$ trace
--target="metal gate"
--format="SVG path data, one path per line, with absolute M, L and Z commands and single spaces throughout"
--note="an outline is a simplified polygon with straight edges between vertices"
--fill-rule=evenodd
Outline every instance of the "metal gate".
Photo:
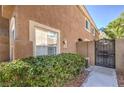
M 95 56 L 96 54 L 95 58 L 96 56 L 96 62 L 94 63 L 98 66 L 108 67 L 111 68 L 115 68 L 115 40 L 111 40 L 103 39 L 102 40 L 96 41 L 95 44 L 95 51 L 96 49 Z

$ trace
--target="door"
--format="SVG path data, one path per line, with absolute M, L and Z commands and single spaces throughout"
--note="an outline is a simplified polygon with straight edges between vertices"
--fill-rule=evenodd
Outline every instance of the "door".
M 96 59 L 96 63 L 94 63 L 98 66 L 108 67 L 111 68 L 115 68 L 115 41 L 113 40 L 101 39 L 103 40 L 96 41 L 95 46 L 96 53 L 95 51 L 95 53 L 96 57 L 95 55 Z

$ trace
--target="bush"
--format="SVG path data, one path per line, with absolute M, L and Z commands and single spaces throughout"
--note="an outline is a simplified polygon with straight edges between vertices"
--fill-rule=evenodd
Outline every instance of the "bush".
M 84 67 L 85 63 L 84 58 L 76 54 L 66 53 L 68 54 L 64 53 L 66 54 L 62 54 L 54 56 L 46 56 L 32 57 L 16 60 L 10 63 L 6 64 L 1 64 L 0 67 L 0 86 L 15 86 L 19 87 L 30 86 L 50 87 L 58 86 L 62 86 L 68 81 L 72 79 L 77 75 L 78 75 L 83 67 Z

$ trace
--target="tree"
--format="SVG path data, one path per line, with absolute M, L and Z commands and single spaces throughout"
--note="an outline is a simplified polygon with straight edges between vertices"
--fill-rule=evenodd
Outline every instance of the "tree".
M 108 25 L 105 29 L 105 33 L 109 39 L 117 39 L 124 38 L 124 13 L 122 13 L 119 18 L 116 19 L 108 24 Z
M 102 32 L 106 31 L 105 30 L 104 26 L 103 28 L 102 26 L 99 30 Z
M 124 19 L 124 12 L 120 14 L 120 18 Z
M 107 39 L 108 38 L 105 33 L 105 29 L 106 28 L 102 27 L 99 29 L 100 33 L 99 38 L 102 39 Z

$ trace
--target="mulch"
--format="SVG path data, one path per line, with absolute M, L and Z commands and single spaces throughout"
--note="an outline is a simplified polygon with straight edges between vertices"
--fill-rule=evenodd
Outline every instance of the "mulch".
M 117 78 L 119 87 L 124 87 L 124 72 L 118 71 L 117 72 Z
M 72 80 L 64 85 L 64 87 L 80 87 L 83 83 L 87 77 L 89 73 L 90 72 L 86 71 L 84 72 L 83 72 L 76 77 Z

